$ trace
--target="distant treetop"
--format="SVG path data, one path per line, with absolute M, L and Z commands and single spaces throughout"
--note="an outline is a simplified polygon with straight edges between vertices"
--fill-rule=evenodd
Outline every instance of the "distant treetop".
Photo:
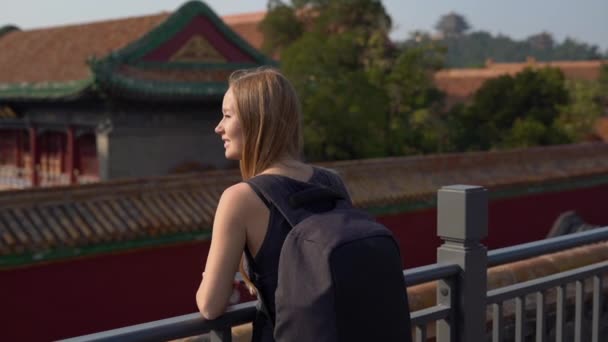
M 451 12 L 447 14 L 442 16 L 439 20 L 435 27 L 438 32 L 444 37 L 456 37 L 460 36 L 470 29 L 470 26 L 465 18 L 461 15 L 454 12 Z

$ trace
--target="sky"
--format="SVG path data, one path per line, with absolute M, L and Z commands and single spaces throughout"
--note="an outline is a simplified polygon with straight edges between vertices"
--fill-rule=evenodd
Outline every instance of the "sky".
M 496 34 L 501 33 L 516 39 L 523 39 L 533 34 L 545 31 L 552 33 L 555 39 L 559 42 L 568 37 L 599 46 L 602 51 L 608 51 L 608 0 L 407 0 L 384 0 L 383 4 L 392 18 L 395 28 L 391 36 L 395 39 L 405 39 L 411 31 L 419 30 L 432 31 L 440 16 L 453 11 L 462 15 L 466 18 L 473 30 L 483 30 Z M 151 14 L 177 9 L 186 0 L 103 0 L 0 0 L 0 26 L 12 24 L 24 29 L 29 29 Z M 206 0 L 207 4 L 220 15 L 234 14 L 266 10 L 267 0 Z

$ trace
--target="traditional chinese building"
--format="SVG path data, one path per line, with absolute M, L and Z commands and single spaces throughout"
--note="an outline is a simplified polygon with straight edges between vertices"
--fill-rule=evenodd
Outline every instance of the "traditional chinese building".
M 192 0 L 173 12 L 147 16 L 25 31 L 10 26 L 0 30 L 0 186 L 15 187 L 86 182 L 119 178 L 161 175 L 186 169 L 218 168 L 226 166 L 220 140 L 214 136 L 213 128 L 220 117 L 219 110 L 228 75 L 237 69 L 273 64 L 272 60 L 262 55 L 228 26 L 204 3 Z

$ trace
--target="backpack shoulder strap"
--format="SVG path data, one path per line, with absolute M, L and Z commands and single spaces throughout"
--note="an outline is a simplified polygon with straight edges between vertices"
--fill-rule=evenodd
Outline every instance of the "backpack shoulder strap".
M 329 186 L 336 191 L 343 195 L 344 199 L 352 206 L 352 200 L 350 196 L 349 192 L 344 182 L 339 174 L 336 170 L 318 166 L 314 166 L 318 173 L 322 174 L 329 183 Z
M 324 186 L 310 183 L 301 182 L 289 179 L 283 176 L 266 174 L 254 177 L 246 181 L 253 189 L 256 193 L 260 193 L 269 201 L 273 203 L 289 223 L 292 227 L 314 213 L 306 208 L 307 204 L 325 200 L 330 200 L 335 201 L 345 199 L 344 196 Z

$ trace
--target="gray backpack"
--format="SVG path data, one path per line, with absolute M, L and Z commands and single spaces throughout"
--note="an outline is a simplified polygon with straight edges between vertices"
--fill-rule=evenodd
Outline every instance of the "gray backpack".
M 285 240 L 281 250 L 278 271 L 278 282 L 275 294 L 275 307 L 276 317 L 269 317 L 274 324 L 274 337 L 277 342 L 321 341 L 411 341 L 410 319 L 406 289 L 402 272 L 403 268 L 398 245 L 390 231 L 366 213 L 353 207 L 346 197 L 327 187 L 303 182 L 285 182 L 280 176 L 261 175 L 246 181 L 276 206 L 292 227 Z

